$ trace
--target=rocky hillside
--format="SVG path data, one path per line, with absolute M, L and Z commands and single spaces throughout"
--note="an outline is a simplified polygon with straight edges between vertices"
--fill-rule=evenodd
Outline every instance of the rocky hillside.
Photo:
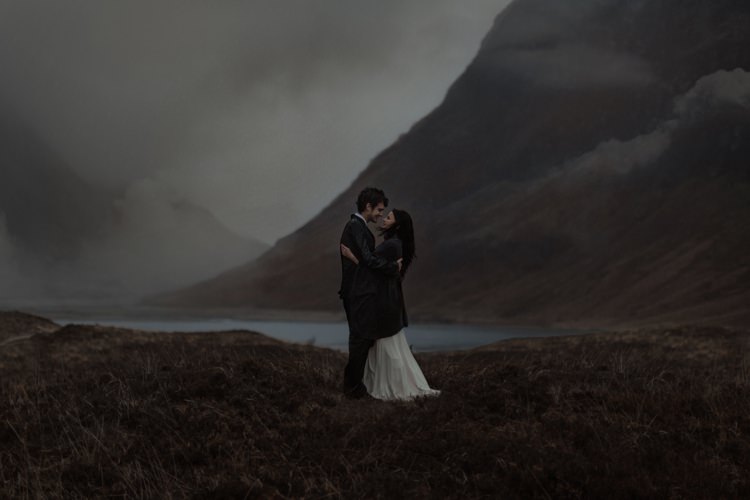
M 516 0 L 498 16 L 474 60 L 451 88 L 442 104 L 373 160 L 353 184 L 307 225 L 282 240 L 259 260 L 159 300 L 162 304 L 196 307 L 244 307 L 335 310 L 340 307 L 336 295 L 340 275 L 336 242 L 359 190 L 370 184 L 384 188 L 395 207 L 410 210 L 416 223 L 418 258 L 405 283 L 408 306 L 413 315 L 433 319 L 505 321 L 539 323 L 607 323 L 667 321 L 701 321 L 734 324 L 750 322 L 750 267 L 745 254 L 750 245 L 750 32 L 750 4 L 736 0 L 685 3 L 677 0 L 599 1 Z

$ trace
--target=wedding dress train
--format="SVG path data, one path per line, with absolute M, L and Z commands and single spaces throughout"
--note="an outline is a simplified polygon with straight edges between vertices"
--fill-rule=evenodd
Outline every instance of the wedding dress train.
M 430 388 L 408 345 L 403 328 L 398 334 L 378 340 L 369 351 L 363 381 L 370 395 L 375 398 L 385 400 L 411 399 L 420 396 L 437 396 L 441 391 Z

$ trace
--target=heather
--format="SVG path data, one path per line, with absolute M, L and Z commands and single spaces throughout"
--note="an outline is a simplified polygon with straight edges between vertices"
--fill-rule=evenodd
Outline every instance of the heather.
M 338 392 L 346 354 L 313 346 L 282 343 L 253 332 L 157 333 L 74 325 L 0 346 L 0 497 L 270 498 L 277 497 L 334 498 L 450 497 L 463 498 L 694 497 L 747 497 L 750 493 L 750 332 L 706 327 L 659 328 L 544 339 L 512 340 L 466 352 L 416 354 L 429 383 L 443 391 L 439 397 L 399 403 L 346 399 Z

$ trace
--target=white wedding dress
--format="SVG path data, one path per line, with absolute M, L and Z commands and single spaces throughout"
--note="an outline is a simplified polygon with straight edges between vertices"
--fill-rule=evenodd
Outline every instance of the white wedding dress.
M 377 340 L 369 352 L 364 375 L 363 381 L 370 395 L 375 398 L 385 400 L 407 400 L 422 396 L 437 396 L 441 391 L 430 388 L 408 345 L 403 329 L 395 335 Z

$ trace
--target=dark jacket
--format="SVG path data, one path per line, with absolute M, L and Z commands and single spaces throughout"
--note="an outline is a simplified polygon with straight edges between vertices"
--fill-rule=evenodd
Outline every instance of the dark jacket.
M 395 335 L 408 325 L 408 321 L 402 288 L 402 279 L 400 275 L 392 276 L 380 275 L 378 279 L 377 299 L 375 308 L 377 317 L 376 324 L 375 338 L 382 338 Z M 402 242 L 397 238 L 391 238 L 380 244 L 375 250 L 375 254 L 383 257 L 390 261 L 395 261 L 403 257 Z
M 375 237 L 362 219 L 353 214 L 343 230 L 340 242 L 349 247 L 359 261 L 358 266 L 341 255 L 342 279 L 338 294 L 344 303 L 351 335 L 367 338 L 371 338 L 369 331 L 375 326 L 369 322 L 375 320 L 371 311 L 353 310 L 351 304 L 354 297 L 373 295 L 377 292 L 379 282 L 378 278 L 384 276 L 399 276 L 398 264 L 394 261 L 375 254 Z
M 402 328 L 408 324 L 405 309 L 400 275 L 386 275 L 382 273 L 375 273 L 359 265 L 355 272 L 354 281 L 355 285 L 349 299 L 349 309 L 350 326 L 356 337 L 372 339 L 384 338 L 397 334 Z M 375 249 L 375 256 L 386 258 L 391 263 L 402 257 L 402 247 L 401 242 L 394 238 L 384 242 Z M 366 282 L 366 286 L 358 286 L 360 280 Z

